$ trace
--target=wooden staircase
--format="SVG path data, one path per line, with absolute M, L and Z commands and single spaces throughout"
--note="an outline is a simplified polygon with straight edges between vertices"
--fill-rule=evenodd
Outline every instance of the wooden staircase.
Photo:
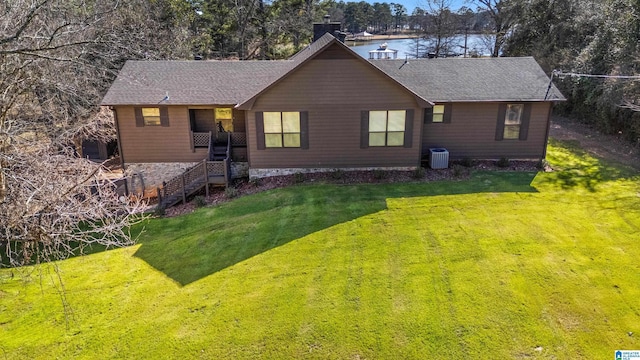
M 227 156 L 227 145 L 222 145 L 214 144 L 210 153 L 210 161 L 220 161 L 224 160 Z
M 212 139 L 210 144 L 207 158 L 187 170 L 182 174 L 164 183 L 162 188 L 157 188 L 158 202 L 158 207 L 165 208 L 181 203 L 186 203 L 187 197 L 205 188 L 206 196 L 209 196 L 209 184 L 228 186 L 230 178 L 231 146 L 231 133 L 227 133 L 227 143 L 223 145 L 219 142 Z

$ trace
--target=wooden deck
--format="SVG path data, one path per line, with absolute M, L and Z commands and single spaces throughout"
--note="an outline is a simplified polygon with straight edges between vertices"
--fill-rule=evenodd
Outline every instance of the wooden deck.
M 211 133 L 193 133 L 194 146 L 196 144 L 202 147 L 207 146 L 209 150 L 207 157 L 194 166 L 187 170 L 182 174 L 164 183 L 162 187 L 157 189 L 158 202 L 158 206 L 164 208 L 172 206 L 180 202 L 186 203 L 187 197 L 203 189 L 204 187 L 206 196 L 209 196 L 209 184 L 228 186 L 231 177 L 230 166 L 231 161 L 232 133 L 225 133 L 227 138 L 225 146 L 220 146 L 221 139 L 213 139 Z

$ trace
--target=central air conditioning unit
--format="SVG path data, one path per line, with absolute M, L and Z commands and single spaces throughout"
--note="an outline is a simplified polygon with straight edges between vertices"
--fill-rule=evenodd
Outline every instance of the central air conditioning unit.
M 444 169 L 448 168 L 449 157 L 449 153 L 446 149 L 442 148 L 429 148 L 429 164 L 431 169 Z

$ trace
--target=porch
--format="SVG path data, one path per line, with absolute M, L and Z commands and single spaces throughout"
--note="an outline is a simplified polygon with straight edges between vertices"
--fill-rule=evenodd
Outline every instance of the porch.
M 203 148 L 208 148 L 208 159 L 211 161 L 222 161 L 226 156 L 227 144 L 230 143 L 231 147 L 229 155 L 233 161 L 240 162 L 247 162 L 247 148 L 245 122 L 245 111 L 235 109 L 230 106 L 222 106 L 211 108 L 189 108 L 189 115 L 191 139 L 191 149 L 195 152 Z
M 228 186 L 231 179 L 231 162 L 247 162 L 247 138 L 244 123 L 244 111 L 236 110 L 229 107 L 219 107 L 215 108 L 189 108 L 190 142 L 191 150 L 195 153 L 203 153 L 203 160 L 179 175 L 163 183 L 161 187 L 157 188 L 158 204 L 162 207 L 168 207 L 181 202 L 186 202 L 187 197 L 203 189 L 207 197 L 209 193 L 209 185 Z
M 227 157 L 227 150 L 232 161 L 239 162 L 247 162 L 247 137 L 245 132 L 197 132 L 191 131 L 191 135 L 192 149 L 207 148 L 208 153 L 207 157 L 209 161 L 220 161 Z

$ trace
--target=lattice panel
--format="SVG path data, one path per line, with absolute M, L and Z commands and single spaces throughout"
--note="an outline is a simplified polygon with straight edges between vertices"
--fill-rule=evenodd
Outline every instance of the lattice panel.
M 246 146 L 247 143 L 246 138 L 246 133 L 235 132 L 231 134 L 231 141 L 232 145 Z
M 224 162 L 222 161 L 218 161 L 216 162 L 207 162 L 207 170 L 209 175 L 224 175 Z
M 196 147 L 207 147 L 209 146 L 210 138 L 210 133 L 193 133 L 193 139 L 195 148 Z

